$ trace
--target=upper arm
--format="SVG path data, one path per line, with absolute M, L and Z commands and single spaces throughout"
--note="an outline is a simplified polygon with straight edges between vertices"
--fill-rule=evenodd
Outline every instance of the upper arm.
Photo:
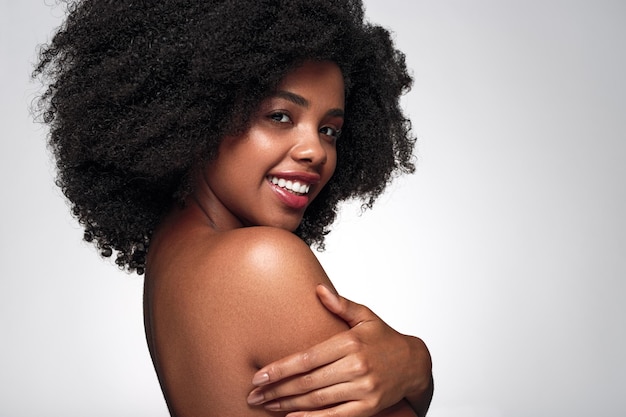
M 347 328 L 346 324 L 327 311 L 316 297 L 315 284 L 329 282 L 322 268 L 308 247 L 296 237 L 282 230 L 262 228 L 241 229 L 229 235 L 216 247 L 211 250 L 205 260 L 161 289 L 160 317 L 154 317 L 161 375 L 170 405 L 177 416 L 248 415 L 277 415 L 260 408 L 250 408 L 246 402 L 247 393 L 252 389 L 251 378 L 256 370 L 269 362 L 311 346 Z
M 315 286 L 320 283 L 331 285 L 323 269 L 309 248 L 300 239 L 289 233 L 273 229 L 264 240 L 252 243 L 246 250 L 246 259 L 242 261 L 241 276 L 235 280 L 244 297 L 251 305 L 241 306 L 245 311 L 254 313 L 246 325 L 247 331 L 241 339 L 251 342 L 250 351 L 258 367 L 322 341 L 339 332 L 348 328 L 346 324 L 324 308 L 316 295 Z

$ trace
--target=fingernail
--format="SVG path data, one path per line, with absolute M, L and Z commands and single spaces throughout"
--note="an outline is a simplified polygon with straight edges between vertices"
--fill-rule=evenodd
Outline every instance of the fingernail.
M 324 288 L 324 290 L 334 298 L 338 300 L 338 298 L 337 294 L 326 285 L 322 283 L 318 284 L 318 285 Z
M 264 400 L 264 396 L 261 391 L 257 391 L 255 390 L 250 393 L 247 399 L 248 404 L 253 405 L 257 405 L 261 404 Z
M 260 373 L 262 374 L 257 374 L 253 377 L 252 384 L 255 385 L 261 385 L 266 383 L 269 382 L 269 374 L 267 373 Z
M 265 409 L 272 411 L 278 411 L 282 408 L 280 408 L 280 403 L 277 401 L 272 401 L 264 406 Z

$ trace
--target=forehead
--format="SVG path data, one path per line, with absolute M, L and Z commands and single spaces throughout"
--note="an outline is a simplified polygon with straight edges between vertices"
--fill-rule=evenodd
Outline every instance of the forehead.
M 341 70 L 335 62 L 326 60 L 322 61 L 314 60 L 307 60 L 287 73 L 281 82 L 289 82 L 295 79 L 304 77 L 305 78 L 311 77 L 312 78 L 317 78 L 331 75 L 343 78 Z
M 306 98 L 310 96 L 324 96 L 328 99 L 334 99 L 343 102 L 344 98 L 344 82 L 343 75 L 338 65 L 330 61 L 306 61 L 305 63 L 288 73 L 277 86 L 278 92 L 288 92 L 300 95 Z

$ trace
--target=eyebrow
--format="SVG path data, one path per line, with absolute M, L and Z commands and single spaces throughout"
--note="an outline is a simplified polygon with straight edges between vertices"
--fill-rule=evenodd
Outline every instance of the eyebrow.
M 275 93 L 276 97 L 280 98 L 285 99 L 299 106 L 306 108 L 310 107 L 310 102 L 305 98 L 297 94 L 288 91 L 280 90 Z M 343 109 L 337 108 L 329 110 L 327 114 L 333 117 L 344 117 L 345 113 Z
M 303 97 L 297 94 L 282 90 L 280 90 L 276 92 L 275 96 L 281 98 L 285 99 L 299 106 L 303 107 L 308 108 L 310 104 L 308 100 L 307 100 Z

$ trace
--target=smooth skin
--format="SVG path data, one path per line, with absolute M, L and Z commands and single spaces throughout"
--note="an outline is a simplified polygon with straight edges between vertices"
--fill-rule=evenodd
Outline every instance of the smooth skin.
M 257 372 L 253 378 L 253 384 L 259 386 L 249 396 L 248 401 L 253 404 L 270 403 L 281 410 L 294 411 L 323 405 L 320 398 L 337 398 L 346 393 L 345 384 L 351 384 L 354 393 L 359 392 L 360 398 L 350 400 L 341 410 L 350 410 L 344 415 L 357 416 L 370 416 L 373 410 L 380 410 L 398 402 L 403 398 L 407 399 L 418 416 L 425 416 L 433 395 L 432 366 L 429 351 L 421 339 L 396 332 L 365 306 L 353 302 L 336 294 L 329 288 L 320 284 L 317 288 L 317 293 L 324 306 L 347 323 L 352 329 L 338 334 L 323 342 L 304 351 L 289 356 L 266 366 Z M 293 412 L 288 415 L 294 417 L 330 416 L 329 409 L 313 413 Z M 399 374 L 404 374 L 406 379 L 398 380 Z
M 275 94 L 264 102 L 244 135 L 224 139 L 216 159 L 196 175 L 196 189 L 183 208 L 174 208 L 154 233 L 147 262 L 144 305 L 147 342 L 171 413 L 175 417 L 285 415 L 292 409 L 324 409 L 301 415 L 384 416 L 416 416 L 403 396 L 411 397 L 415 388 L 422 395 L 418 384 L 396 381 L 416 357 L 414 339 L 398 335 L 370 312 L 332 294 L 332 285 L 309 247 L 293 234 L 307 206 L 331 177 L 336 163 L 335 142 L 343 123 L 343 78 L 338 66 L 329 62 L 307 62 L 284 78 Z M 269 181 L 273 176 L 309 184 L 309 192 L 295 196 Z M 394 374 L 372 378 L 371 373 L 380 372 L 382 352 L 394 352 L 388 362 Z M 368 352 L 364 345 L 389 338 L 394 341 Z M 252 382 L 256 374 L 270 378 L 260 391 Z M 328 355 L 329 348 L 344 344 L 340 360 Z M 295 352 L 304 352 L 310 360 L 293 366 Z M 256 391 L 270 402 L 249 401 Z M 288 399 L 280 398 L 294 389 L 303 394 Z M 303 374 L 294 378 L 284 378 L 291 374 Z

